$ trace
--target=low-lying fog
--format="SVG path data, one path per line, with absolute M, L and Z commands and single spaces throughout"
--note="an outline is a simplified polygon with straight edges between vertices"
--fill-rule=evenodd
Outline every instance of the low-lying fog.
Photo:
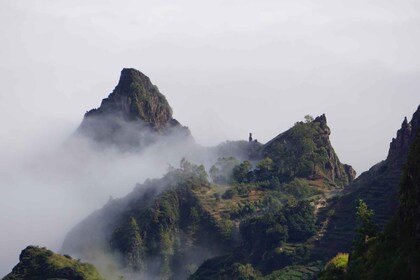
M 178 166 L 181 158 L 185 155 L 194 157 L 191 152 L 180 146 L 154 145 L 140 152 L 136 151 L 122 151 L 114 147 L 102 149 L 90 141 L 83 137 L 72 135 L 72 130 L 57 136 L 59 129 L 37 137 L 28 137 L 27 142 L 21 141 L 22 147 L 9 142 L 8 149 L 2 150 L 0 181 L 2 185 L 2 192 L 0 200 L 0 219 L 2 223 L 2 231 L 0 241 L 0 247 L 2 251 L 0 255 L 0 275 L 8 273 L 17 262 L 20 251 L 28 245 L 36 245 L 45 246 L 55 251 L 59 251 L 66 233 L 75 225 L 94 210 L 103 206 L 111 196 L 115 198 L 124 196 L 132 190 L 137 182 L 142 183 L 145 179 L 159 177 L 164 174 L 170 165 Z
M 145 73 L 167 98 L 174 111 L 174 117 L 184 125 L 189 126 L 195 139 L 203 145 L 214 145 L 225 140 L 247 139 L 249 131 L 261 142 L 266 142 L 309 114 L 316 116 L 325 113 L 332 131 L 331 140 L 340 160 L 353 166 L 359 174 L 385 157 L 391 140 L 406 115 L 409 119 L 419 104 L 420 70 L 418 51 L 420 47 L 420 1 L 373 0 L 368 2 L 360 0 L 341 2 L 331 0 L 315 1 L 258 1 L 244 0 L 204 1 L 180 0 L 175 3 L 167 1 L 51 1 L 45 0 L 33 1 L 3 0 L 0 4 L 0 234 L 0 276 L 8 273 L 17 262 L 19 253 L 26 245 L 35 244 L 58 250 L 67 231 L 93 210 L 102 206 L 110 198 L 126 195 L 138 181 L 163 174 L 169 163 L 177 165 L 177 155 L 167 156 L 152 150 L 142 157 L 131 153 L 119 154 L 113 149 L 97 154 L 85 142 L 65 148 L 64 144 L 78 126 L 85 111 L 99 106 L 100 100 L 111 92 L 123 67 L 133 67 Z

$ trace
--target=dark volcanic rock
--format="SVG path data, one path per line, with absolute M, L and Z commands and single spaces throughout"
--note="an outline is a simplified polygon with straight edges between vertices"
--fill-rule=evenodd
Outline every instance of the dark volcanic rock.
M 391 142 L 389 151 L 388 156 L 386 161 L 389 163 L 393 163 L 396 162 L 400 164 L 401 159 L 405 159 L 409 150 L 410 145 L 413 141 L 417 131 L 420 127 L 420 105 L 417 110 L 413 115 L 412 119 L 408 124 L 406 116 L 400 128 L 397 132 L 396 138 L 393 138 Z
M 103 99 L 99 108 L 90 110 L 86 113 L 83 121 L 78 130 L 79 133 L 93 139 L 98 142 L 112 144 L 122 147 L 143 147 L 156 141 L 163 136 L 175 136 L 177 140 L 181 140 L 192 139 L 188 128 L 181 126 L 179 122 L 172 117 L 172 110 L 164 95 L 160 93 L 158 87 L 153 85 L 148 77 L 139 71 L 134 69 L 123 69 L 118 84 L 113 91 L 107 98 Z

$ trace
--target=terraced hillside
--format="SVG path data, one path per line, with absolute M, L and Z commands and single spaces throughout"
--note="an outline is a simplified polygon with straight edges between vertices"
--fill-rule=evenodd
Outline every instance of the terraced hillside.
M 95 262 L 95 255 L 106 253 L 118 256 L 120 269 L 129 273 L 148 273 L 162 279 L 184 279 L 198 268 L 203 261 L 239 250 L 243 256 L 233 256 L 242 271 L 242 264 L 260 274 L 267 275 L 288 265 L 296 265 L 298 261 L 306 257 L 308 250 L 302 244 L 315 233 L 315 213 L 332 192 L 340 190 L 355 177 L 351 167 L 340 162 L 329 140 L 330 130 L 326 123 L 326 119 L 323 115 L 308 122 L 300 122 L 265 145 L 252 141 L 226 144 L 218 147 L 217 151 L 222 151 L 227 157 L 220 157 L 209 170 L 211 182 L 203 165 L 194 165 L 183 158 L 179 169 L 172 168 L 162 179 L 148 180 L 122 199 L 111 200 L 106 206 L 83 221 L 68 234 L 63 246 L 64 252 Z M 243 262 L 248 260 L 253 264 L 248 266 Z M 311 274 L 295 270 L 297 274 Z M 243 156 L 235 159 L 235 153 Z M 283 273 L 292 273 L 290 269 Z
M 406 118 L 403 122 L 400 130 L 398 130 L 396 138 L 391 141 L 389 153 L 387 159 L 374 166 L 368 171 L 364 173 L 351 184 L 343 193 L 344 195 L 338 199 L 334 199 L 330 200 L 327 207 L 323 209 L 319 216 L 319 220 L 327 223 L 327 227 L 320 239 L 314 243 L 315 248 L 313 254 L 314 259 L 328 260 L 339 252 L 348 252 L 350 251 L 356 225 L 355 214 L 356 201 L 360 198 L 364 200 L 367 204 L 375 213 L 374 221 L 382 230 L 396 212 L 398 204 L 398 192 L 403 166 L 405 162 L 409 148 L 415 137 L 415 133 L 420 126 L 420 106 L 413 115 L 412 120 L 408 123 Z

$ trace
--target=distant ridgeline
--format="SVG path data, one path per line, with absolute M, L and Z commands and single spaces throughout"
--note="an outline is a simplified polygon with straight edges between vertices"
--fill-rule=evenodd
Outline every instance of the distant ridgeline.
M 396 211 L 396 198 L 401 168 L 419 125 L 420 109 L 409 123 L 405 120 L 391 146 L 387 160 L 376 165 L 355 180 L 356 173 L 351 166 L 341 163 L 329 140 L 330 131 L 324 114 L 314 119 L 308 115 L 303 122 L 299 122 L 267 143 L 261 144 L 250 137 L 249 141 L 229 141 L 212 148 L 194 147 L 208 159 L 215 159 L 207 169 L 202 165 L 180 158 L 179 168 L 171 167 L 162 178 L 149 180 L 137 185 L 126 197 L 112 200 L 82 221 L 69 232 L 63 244 L 62 252 L 99 265 L 104 275 L 122 274 L 129 279 L 310 279 L 317 275 L 327 260 L 342 250 L 349 252 L 354 234 L 355 223 L 354 218 L 355 201 L 362 197 L 375 212 L 376 221 L 384 225 Z M 122 148 L 145 147 L 157 141 L 193 141 L 189 131 L 172 118 L 172 111 L 166 99 L 145 75 L 133 69 L 124 69 L 117 87 L 102 103 L 100 108 L 87 112 L 78 132 L 101 145 L 115 145 Z M 104 265 L 104 259 L 113 259 L 115 263 Z

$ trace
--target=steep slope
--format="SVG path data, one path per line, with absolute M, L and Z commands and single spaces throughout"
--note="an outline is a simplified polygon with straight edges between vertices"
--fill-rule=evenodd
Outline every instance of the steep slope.
M 12 272 L 3 278 L 5 280 L 19 280 L 23 279 L 27 280 L 46 279 L 57 279 L 80 280 L 104 280 L 93 265 L 84 263 L 67 256 L 58 255 L 47 249 L 33 246 L 29 246 L 21 252 L 19 259 L 19 263 L 13 268 Z
M 118 257 L 121 269 L 129 273 L 147 273 L 147 279 L 186 279 L 205 259 L 226 254 L 231 255 L 235 247 L 240 254 L 232 257 L 240 266 L 249 260 L 255 267 L 255 273 L 269 274 L 273 269 L 280 269 L 305 257 L 307 250 L 301 244 L 315 233 L 314 205 L 328 193 L 341 187 L 352 178 L 345 174 L 344 167 L 339 161 L 328 139 L 329 132 L 324 116 L 307 123 L 298 123 L 284 134 L 286 138 L 277 138 L 264 146 L 255 141 L 226 143 L 215 149 L 216 153 L 240 155 L 241 162 L 232 157 L 219 158 L 210 172 L 214 181 L 209 184 L 204 166 L 197 166 L 183 160 L 180 168 L 171 171 L 161 179 L 149 180 L 122 199 L 112 200 L 104 207 L 84 220 L 69 233 L 63 245 L 63 252 L 94 262 L 97 254 L 109 253 Z M 306 150 L 300 154 L 292 154 L 289 159 L 294 161 L 294 174 L 281 172 L 286 166 L 278 154 L 303 149 L 307 143 L 314 148 Z M 288 146 L 279 148 L 274 143 L 288 140 Z M 282 232 L 281 239 L 273 237 L 276 232 Z M 277 240 L 272 244 L 267 243 L 268 237 Z M 305 164 L 316 167 L 308 172 Z M 326 158 L 319 158 L 320 150 Z M 331 173 L 332 168 L 341 169 Z M 263 232 L 272 232 L 270 237 Z M 222 265 L 231 265 L 223 261 Z
M 290 129 L 274 138 L 262 147 L 261 153 L 265 156 L 270 157 L 274 162 L 277 176 L 283 179 L 291 179 L 295 177 L 302 177 L 315 180 L 320 179 L 326 179 L 332 186 L 341 187 L 345 186 L 355 178 L 356 174 L 352 167 L 341 163 L 338 158 L 329 140 L 330 129 L 327 125 L 327 121 L 325 115 L 321 115 L 310 122 L 298 122 Z
M 165 97 L 156 86 L 152 84 L 149 78 L 138 70 L 125 68 L 121 71 L 121 75 L 118 83 L 114 90 L 107 98 L 103 99 L 99 108 L 90 110 L 86 113 L 77 133 L 81 134 L 101 143 L 114 144 L 120 147 L 126 148 L 135 147 L 144 147 L 165 136 L 172 136 L 171 141 L 178 140 L 180 141 L 191 140 L 191 136 L 188 128 L 181 126 L 179 122 L 172 117 L 172 109 Z
M 225 219 L 218 219 L 212 215 L 201 200 L 201 195 L 209 190 L 210 186 L 203 166 L 195 166 L 183 160 L 183 167 L 168 173 L 162 179 L 150 180 L 136 187 L 134 191 L 122 199 L 110 201 L 103 209 L 95 213 L 82 222 L 68 234 L 61 251 L 94 261 L 96 256 L 109 252 L 115 256 L 119 255 L 121 268 L 129 274 L 140 273 L 148 275 L 145 279 L 185 279 L 190 272 L 203 261 L 207 258 L 223 252 L 229 248 L 232 241 L 229 228 L 223 223 Z
M 387 226 L 384 232 L 369 238 L 359 239 L 357 246 L 354 246 L 350 256 L 347 269 L 341 270 L 332 270 L 323 272 L 322 280 L 337 279 L 349 280 L 356 279 L 380 280 L 403 279 L 420 279 L 420 179 L 420 130 L 417 130 L 417 135 L 413 142 L 407 158 L 400 186 L 398 212 Z
M 326 260 L 331 258 L 338 252 L 349 252 L 354 236 L 355 224 L 355 211 L 356 201 L 360 198 L 364 200 L 371 209 L 375 212 L 374 221 L 382 228 L 388 223 L 397 210 L 398 200 L 398 190 L 404 162 L 405 162 L 410 145 L 413 143 L 416 131 L 420 128 L 420 105 L 409 123 L 406 117 L 397 133 L 397 137 L 392 139 L 387 159 L 375 165 L 368 171 L 362 174 L 344 191 L 344 195 L 339 199 L 333 199 L 326 208 L 321 211 L 319 221 L 327 223 L 326 230 L 323 236 L 315 243 L 314 258 Z

